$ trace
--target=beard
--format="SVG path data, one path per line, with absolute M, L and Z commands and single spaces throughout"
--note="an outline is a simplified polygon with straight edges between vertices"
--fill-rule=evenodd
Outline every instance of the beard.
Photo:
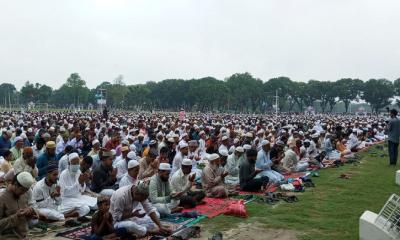
M 160 176 L 160 179 L 164 182 L 168 182 L 169 178 L 169 177 Z

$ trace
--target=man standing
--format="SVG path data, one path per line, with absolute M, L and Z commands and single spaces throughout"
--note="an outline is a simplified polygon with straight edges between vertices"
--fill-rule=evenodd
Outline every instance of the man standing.
M 388 149 L 390 161 L 390 165 L 396 165 L 397 161 L 400 132 L 400 121 L 397 117 L 397 113 L 398 113 L 396 109 L 392 109 L 391 111 L 390 109 L 390 119 L 388 125 Z
M 16 234 L 20 239 L 26 239 L 28 232 L 28 223 L 33 220 L 38 218 L 38 214 L 36 213 L 34 209 L 28 206 L 29 199 L 28 198 L 27 192 L 35 182 L 31 174 L 27 172 L 21 172 L 13 178 L 12 184 L 9 184 L 5 191 L 0 192 L 0 239 L 5 239 L 1 236 L 5 231 L 10 230 Z

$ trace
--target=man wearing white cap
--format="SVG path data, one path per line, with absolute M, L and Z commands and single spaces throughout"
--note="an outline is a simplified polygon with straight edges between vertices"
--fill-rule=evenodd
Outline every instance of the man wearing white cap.
M 222 136 L 221 140 L 221 144 L 218 149 L 218 153 L 219 152 L 222 150 L 226 150 L 227 153 L 228 151 L 229 137 L 225 135 L 223 136 Z
M 28 203 L 29 201 L 27 193 L 35 181 L 31 174 L 27 172 L 21 172 L 14 177 L 12 183 L 7 186 L 6 190 L 0 192 L 0 239 L 6 239 L 3 235 L 4 232 L 10 230 L 15 234 L 16 234 L 18 238 L 23 239 L 27 238 L 28 232 L 28 224 L 32 224 L 37 222 L 38 216 L 37 212 L 33 208 L 29 207 Z
M 229 173 L 220 168 L 219 160 L 220 156 L 217 154 L 210 154 L 208 158 L 209 164 L 203 170 L 201 178 L 202 185 L 208 197 L 220 198 L 224 198 L 228 197 L 228 191 L 224 185 L 224 179 Z
M 261 143 L 261 150 L 259 150 L 257 154 L 256 167 L 257 168 L 263 170 L 256 176 L 259 177 L 267 176 L 270 182 L 275 183 L 284 180 L 284 176 L 281 174 L 271 169 L 271 167 L 273 163 L 270 158 L 270 151 L 271 149 L 270 144 L 268 140 L 262 140 Z
M 190 190 L 195 180 L 195 175 L 193 172 L 191 175 L 193 160 L 185 158 L 182 162 L 181 169 L 173 174 L 170 180 L 172 194 L 180 195 L 180 206 L 187 208 L 194 208 L 196 205 L 201 203 L 205 196 L 204 191 L 198 191 L 194 192 Z
M 116 165 L 117 171 L 117 183 L 119 183 L 122 178 L 128 171 L 128 165 L 129 161 L 133 160 L 137 160 L 137 157 L 135 152 L 131 151 L 127 153 L 125 158 L 121 157 L 121 158 Z M 125 155 L 124 151 L 122 151 L 122 156 Z M 123 148 L 125 148 L 124 146 Z
M 244 159 L 243 157 L 244 151 L 243 147 L 239 146 L 240 147 L 236 147 L 234 153 L 230 154 L 227 159 L 227 163 L 225 167 L 225 170 L 229 173 L 225 178 L 225 183 L 230 184 L 238 184 L 239 182 L 239 168 L 240 164 Z
M 169 180 L 169 176 L 171 171 L 171 167 L 169 163 L 160 163 L 158 173 L 152 177 L 151 176 L 149 187 L 149 198 L 152 203 L 154 207 L 156 207 L 161 216 L 182 211 L 183 208 L 177 207 L 179 204 L 179 198 L 183 193 L 178 193 L 172 194 L 170 188 Z
M 179 146 L 179 150 L 176 154 L 173 160 L 172 165 L 172 170 L 171 174 L 173 174 L 180 169 L 183 159 L 187 157 L 188 153 L 188 144 L 185 142 L 183 142 L 181 141 L 178 146 Z
M 71 210 L 79 208 L 88 210 L 90 208 L 95 208 L 97 203 L 97 199 L 89 196 L 83 195 L 84 191 L 90 186 L 86 186 L 86 183 L 89 179 L 91 175 L 88 173 L 82 173 L 80 170 L 79 157 L 77 153 L 71 153 L 69 156 L 69 164 L 68 168 L 63 171 L 60 175 L 59 180 L 60 191 L 62 200 L 62 206 L 65 211 Z
M 129 185 L 135 184 L 136 183 L 139 172 L 139 162 L 135 160 L 130 160 L 127 167 L 128 169 L 127 173 L 124 175 L 120 181 L 119 186 L 119 188 Z
M 92 149 L 88 154 L 88 156 L 91 156 L 98 155 L 98 154 L 100 150 L 100 143 L 98 139 L 96 139 L 92 141 Z
M 24 141 L 22 137 L 19 136 L 14 139 L 15 144 L 16 145 L 9 150 L 12 152 L 13 158 L 12 160 L 13 162 L 22 156 L 22 153 L 24 145 Z

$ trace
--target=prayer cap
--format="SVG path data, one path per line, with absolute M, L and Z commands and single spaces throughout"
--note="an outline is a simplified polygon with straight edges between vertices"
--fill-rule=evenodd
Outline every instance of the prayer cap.
M 189 146 L 188 145 L 186 142 L 182 141 L 179 143 L 179 148 L 181 149 Z
M 266 145 L 270 143 L 268 140 L 262 140 L 261 143 L 262 146 Z
M 115 155 L 115 151 L 111 150 L 109 151 L 103 151 L 102 156 L 105 157 L 110 157 Z
M 244 146 L 243 144 L 243 149 L 246 150 L 247 150 L 251 149 L 251 145 L 247 144 L 245 144 Z
M 192 160 L 191 160 L 187 158 L 185 158 L 184 160 L 183 158 L 182 165 L 187 166 L 192 166 L 193 163 Z
M 138 166 L 139 166 L 139 165 L 138 161 L 134 160 L 130 160 L 128 163 L 128 169 L 134 168 Z
M 47 167 L 47 173 L 50 173 L 54 171 L 58 170 L 58 165 L 55 163 L 50 163 Z
M 48 141 L 46 144 L 46 148 L 47 148 L 51 149 L 56 147 L 56 145 L 54 141 Z
M 189 141 L 188 145 L 191 146 L 198 146 L 198 144 L 196 140 L 192 140 L 190 141 Z
M 69 153 L 68 158 L 68 159 L 70 163 L 73 159 L 78 158 L 79 158 L 79 157 L 78 153 L 74 152 L 70 154 Z
M 31 174 L 25 171 L 20 173 L 17 176 L 17 180 L 20 185 L 24 187 L 29 189 L 33 184 L 34 182 L 34 180 Z
M 160 163 L 159 168 L 159 170 L 167 171 L 171 171 L 171 167 L 169 163 Z
M 240 146 L 239 146 L 237 147 L 236 147 L 235 151 L 242 153 L 244 152 L 244 148 Z
M 228 139 L 228 136 L 224 135 L 225 136 L 222 136 L 221 140 L 223 141 Z
M 227 150 L 223 149 L 221 149 L 220 151 L 219 149 L 219 154 L 222 156 L 228 156 L 229 154 Z
M 125 146 L 121 147 L 121 152 L 129 151 L 129 147 L 128 146 Z
M 21 141 L 24 139 L 20 136 L 16 136 L 18 137 L 15 137 L 14 141 L 16 142 Z
M 127 158 L 131 159 L 135 159 L 136 157 L 136 153 L 134 151 L 130 151 L 127 155 Z
M 212 155 L 211 153 L 208 157 L 208 160 L 211 161 L 212 161 L 216 160 L 220 158 L 218 154 L 214 153 Z
M 94 145 L 100 143 L 98 139 L 96 139 L 92 141 L 92 145 Z

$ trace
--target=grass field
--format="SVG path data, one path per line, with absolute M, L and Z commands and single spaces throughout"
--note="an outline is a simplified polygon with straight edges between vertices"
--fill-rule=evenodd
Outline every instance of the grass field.
M 295 230 L 298 234 L 298 239 L 323 240 L 330 239 L 351 240 L 358 239 L 359 218 L 366 209 L 378 213 L 392 193 L 400 194 L 400 186 L 395 185 L 395 172 L 398 168 L 389 166 L 386 146 L 382 151 L 376 145 L 366 151 L 359 154 L 361 163 L 356 165 L 347 163 L 344 167 L 320 170 L 320 177 L 312 178 L 317 188 L 308 188 L 305 193 L 298 194 L 299 202 L 291 204 L 283 202 L 273 206 L 255 202 L 249 203 L 246 207 L 249 215 L 248 219 L 226 216 L 222 215 L 212 219 L 208 219 L 202 222 L 202 229 L 209 231 L 207 232 L 224 231 L 235 228 L 241 223 L 256 223 L 267 229 L 284 229 Z M 342 179 L 338 177 L 343 173 L 347 173 L 352 175 L 350 179 Z

